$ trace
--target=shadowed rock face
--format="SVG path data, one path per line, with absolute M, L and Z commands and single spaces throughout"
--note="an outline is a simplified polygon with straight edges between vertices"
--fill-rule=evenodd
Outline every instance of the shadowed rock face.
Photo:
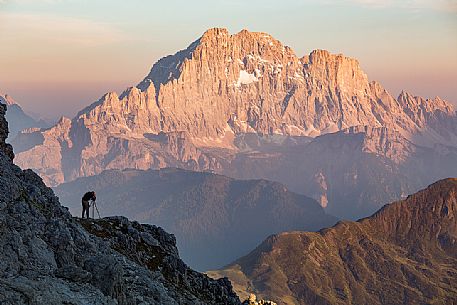
M 216 281 L 188 268 L 179 258 L 174 237 L 158 227 L 129 222 L 126 218 L 114 218 L 82 222 L 72 218 L 67 209 L 62 207 L 51 189 L 45 186 L 40 177 L 30 170 L 23 171 L 12 163 L 13 153 L 10 145 L 4 143 L 8 133 L 4 116 L 5 106 L 0 104 L 0 249 L 0 303 L 7 305 L 35 304 L 39 305 L 82 304 L 121 304 L 125 305 L 142 304 L 240 304 L 238 297 L 234 294 L 228 281 L 223 279 Z
M 78 219 L 79 223 L 90 233 L 108 242 L 110 247 L 134 262 L 145 267 L 151 272 L 160 273 L 163 279 L 169 286 L 174 287 L 175 291 L 170 291 L 179 302 L 188 302 L 194 299 L 203 304 L 238 304 L 238 298 L 231 290 L 231 284 L 225 277 L 216 281 L 189 268 L 179 257 L 175 237 L 158 227 L 150 225 L 142 225 L 136 222 L 129 222 L 127 218 L 121 217 L 110 217 L 99 220 L 84 220 Z M 96 260 L 85 263 L 97 271 L 98 277 L 92 279 L 92 283 L 102 285 L 101 289 L 113 289 L 110 284 L 106 287 L 103 271 L 108 262 L 101 263 Z M 137 291 L 142 297 L 155 296 L 146 289 Z M 127 289 L 129 284 L 125 283 Z
M 357 222 L 342 222 L 331 228 L 318 233 L 300 232 L 293 232 L 276 235 L 269 238 L 250 254 L 238 260 L 225 269 L 210 274 L 216 277 L 222 275 L 229 276 L 237 290 L 250 290 L 282 304 L 454 304 L 457 300 L 457 286 L 455 279 L 457 272 L 457 179 L 447 179 L 438 182 L 404 200 L 387 205 L 372 216 Z
M 7 158 L 11 161 L 14 159 L 14 155 L 12 146 L 11 145 L 6 143 L 6 139 L 8 138 L 9 129 L 8 128 L 8 123 L 5 118 L 6 110 L 7 110 L 7 106 L 3 104 L 0 104 L 0 149 Z
M 225 172 L 226 175 L 243 179 L 259 178 L 283 182 L 290 190 L 315 198 L 327 212 L 340 218 L 355 220 L 372 214 L 386 203 L 403 198 L 440 179 L 457 176 L 457 149 L 449 146 L 437 145 L 431 148 L 416 145 L 401 135 L 386 128 L 355 127 L 338 132 L 317 137 L 307 142 L 299 138 L 283 139 L 274 145 L 262 145 L 268 149 L 256 146 L 253 139 L 243 141 L 252 147 L 241 153 L 232 161 L 233 167 Z
M 99 210 L 104 215 L 124 215 L 139 221 L 159 225 L 176 235 L 181 254 L 184 260 L 192 266 L 200 270 L 219 268 L 246 254 L 269 235 L 291 230 L 317 230 L 335 223 L 337 218 L 327 215 L 315 200 L 289 191 L 286 187 L 278 183 L 262 180 L 237 180 L 215 174 L 192 172 L 176 169 L 163 169 L 146 171 L 130 170 L 120 171 L 114 170 L 90 177 L 78 179 L 55 188 L 56 193 L 63 204 L 69 206 L 73 215 L 80 215 L 81 209 L 80 196 L 91 188 L 97 192 Z

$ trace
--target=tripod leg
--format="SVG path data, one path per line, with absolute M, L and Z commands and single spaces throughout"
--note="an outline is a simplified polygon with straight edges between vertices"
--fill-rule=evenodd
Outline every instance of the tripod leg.
M 99 219 L 101 218 L 100 215 L 98 208 L 95 203 L 94 201 L 94 206 L 97 212 Z

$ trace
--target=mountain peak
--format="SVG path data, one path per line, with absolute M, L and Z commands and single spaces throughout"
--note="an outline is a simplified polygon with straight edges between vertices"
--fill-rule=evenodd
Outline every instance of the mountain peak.
M 406 90 L 404 88 L 400 93 L 398 97 L 397 98 L 398 100 L 402 99 L 415 98 L 415 96 Z
M 316 50 L 301 58 L 297 57 L 293 50 L 266 33 L 244 31 L 231 35 L 227 29 L 215 28 L 206 31 L 201 37 L 179 52 L 162 58 L 154 64 L 145 79 L 135 87 L 129 88 L 119 96 L 115 93 L 109 93 L 79 113 L 73 122 L 81 134 L 90 133 L 93 138 L 117 147 L 115 151 L 121 154 L 128 153 L 110 140 L 112 136 L 127 141 L 141 141 L 162 134 L 185 134 L 192 153 L 182 153 L 183 142 L 168 145 L 184 159 L 179 161 L 195 168 L 207 170 L 216 164 L 201 163 L 196 148 L 226 148 L 237 150 L 234 140 L 240 134 L 253 133 L 269 135 L 312 137 L 344 130 L 353 126 L 383 127 L 399 133 L 416 145 L 419 140 L 431 147 L 436 143 L 457 145 L 457 128 L 453 128 L 455 116 L 451 106 L 440 100 L 429 101 L 408 96 L 397 100 L 377 83 L 370 82 L 356 59 L 322 50 Z M 85 140 L 81 145 L 91 151 L 82 156 L 99 156 L 108 154 L 108 149 Z M 170 166 L 171 162 L 155 159 L 147 153 L 138 153 L 145 167 L 166 163 Z M 84 169 L 71 170 L 72 173 L 97 172 L 107 165 L 93 164 Z M 381 142 L 369 144 L 374 148 L 384 148 L 391 144 L 382 137 Z M 152 144 L 147 142 L 134 144 L 149 152 Z M 116 159 L 90 158 L 89 163 L 110 159 L 114 163 Z M 127 162 L 136 169 L 139 164 Z M 426 129 L 427 133 L 416 136 Z M 390 135 L 381 131 L 379 135 Z M 89 137 L 81 136 L 81 141 Z
M 455 262 L 457 250 L 457 179 L 445 179 L 435 183 L 404 200 L 391 203 L 372 216 L 356 222 L 343 221 L 331 228 L 316 232 L 287 232 L 270 237 L 249 254 L 230 265 L 223 270 L 209 273 L 214 277 L 228 276 L 239 292 L 250 291 L 277 301 L 284 300 L 294 300 L 293 304 L 345 304 L 349 302 L 353 304 L 426 304 L 438 299 L 445 304 L 452 304 L 456 299 L 455 285 L 452 285 L 457 269 Z
M 58 125 L 65 125 L 70 126 L 71 122 L 71 119 L 65 116 L 61 116 L 57 123 L 55 124 Z
M 230 36 L 230 35 L 229 31 L 225 28 L 211 28 L 207 30 L 206 30 L 201 37 L 200 40 L 203 40 L 218 36 Z
M 451 103 L 438 97 L 431 99 L 426 99 L 419 96 L 416 96 L 404 90 L 402 90 L 397 99 L 400 106 L 409 117 L 420 129 L 424 130 L 427 126 L 433 128 L 440 134 L 450 139 L 453 138 L 448 134 L 456 131 L 456 130 L 452 122 L 455 121 L 456 110 L 455 106 Z M 443 126 L 443 124 L 450 124 L 447 126 Z
M 369 222 L 378 230 L 382 231 L 393 239 L 397 240 L 404 239 L 402 242 L 407 242 L 412 243 L 416 240 L 426 237 L 431 239 L 437 237 L 441 234 L 450 234 L 457 239 L 457 222 L 453 215 L 457 215 L 457 178 L 447 178 L 438 181 L 430 185 L 424 189 L 414 194 L 409 196 L 404 200 L 392 203 L 385 206 L 372 216 L 361 221 L 363 223 Z M 406 234 L 409 237 L 405 238 Z
M 453 178 L 447 178 L 439 180 L 429 186 L 424 190 L 429 192 L 430 199 L 436 200 L 437 196 L 433 196 L 433 192 L 440 193 L 442 198 L 446 199 L 449 203 L 449 207 L 452 207 L 452 212 L 457 212 L 457 200 L 452 199 L 454 198 L 457 199 L 457 178 L 451 177 Z M 445 213 L 448 215 L 450 213 Z
M 276 40 L 273 36 L 268 33 L 264 32 L 253 32 L 246 29 L 244 29 L 239 32 L 231 36 L 233 36 L 239 38 L 248 38 L 258 40 L 260 41 L 265 40 Z
M 457 187 L 457 178 L 447 178 L 438 181 L 430 185 L 429 187 L 433 187 L 451 189 Z
M 5 104 L 8 106 L 15 105 L 17 105 L 17 103 L 10 95 L 6 94 L 4 94 L 0 93 L 0 103 Z
M 252 39 L 267 38 L 276 40 L 269 34 L 264 32 L 254 32 L 250 31 L 247 29 L 243 29 L 237 33 L 235 34 L 230 34 L 230 32 L 225 28 L 211 28 L 204 32 L 200 39 L 201 42 L 217 37 L 236 38 L 241 39 L 250 38 Z
M 437 106 L 442 106 L 447 107 L 454 108 L 454 105 L 448 101 L 445 100 L 438 96 L 436 96 L 432 98 L 424 98 L 413 94 L 408 91 L 404 90 L 402 90 L 398 96 L 397 99 L 399 101 L 405 101 L 409 100 L 412 101 L 416 101 L 416 104 L 423 102 L 425 102 L 428 104 L 434 104 Z
M 358 66 L 359 66 L 359 62 L 358 60 L 354 58 L 348 57 L 340 53 L 338 54 L 333 54 L 328 51 L 329 50 L 319 49 L 314 49 L 309 55 L 310 62 L 315 62 L 315 63 L 328 61 L 331 60 L 336 60 L 334 61 L 339 62 L 346 61 L 351 62 Z

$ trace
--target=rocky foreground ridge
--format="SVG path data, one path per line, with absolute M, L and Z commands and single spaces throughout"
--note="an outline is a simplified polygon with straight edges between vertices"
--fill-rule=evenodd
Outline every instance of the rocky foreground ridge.
M 174 237 L 156 226 L 142 225 L 118 217 L 94 221 L 73 219 L 67 209 L 63 208 L 54 194 L 31 169 L 23 171 L 12 163 L 14 157 L 11 146 L 5 143 L 8 132 L 7 124 L 4 117 L 6 106 L 0 104 L 0 248 L 0 303 L 7 305 L 40 304 L 177 304 L 240 304 L 239 298 L 233 293 L 229 280 L 213 280 L 187 267 L 179 258 Z
M 281 304 L 295 305 L 318 304 L 457 304 L 457 284 L 455 280 L 457 273 L 457 178 L 439 181 L 404 200 L 389 204 L 370 217 L 356 222 L 341 222 L 333 227 L 316 233 L 304 232 L 290 232 L 272 236 L 248 255 L 238 260 L 223 270 L 209 273 L 214 276 L 228 276 L 240 293 L 251 291 L 262 297 L 274 300 Z

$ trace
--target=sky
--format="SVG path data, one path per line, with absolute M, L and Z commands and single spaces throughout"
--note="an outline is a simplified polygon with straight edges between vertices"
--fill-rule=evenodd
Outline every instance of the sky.
M 160 58 L 185 48 L 208 28 L 224 27 L 234 34 L 244 29 L 269 33 L 293 49 L 300 57 L 316 49 L 323 49 L 357 58 L 370 80 L 377 80 L 395 97 L 403 90 L 429 98 L 439 96 L 457 104 L 457 0 L 223 0 L 53 0 L 0 0 L 0 92 L 9 94 L 29 112 L 45 118 L 54 118 L 64 115 L 72 117 L 82 108 L 97 100 L 105 93 L 111 91 L 121 92 L 129 86 L 134 86 L 146 76 L 154 63 Z

